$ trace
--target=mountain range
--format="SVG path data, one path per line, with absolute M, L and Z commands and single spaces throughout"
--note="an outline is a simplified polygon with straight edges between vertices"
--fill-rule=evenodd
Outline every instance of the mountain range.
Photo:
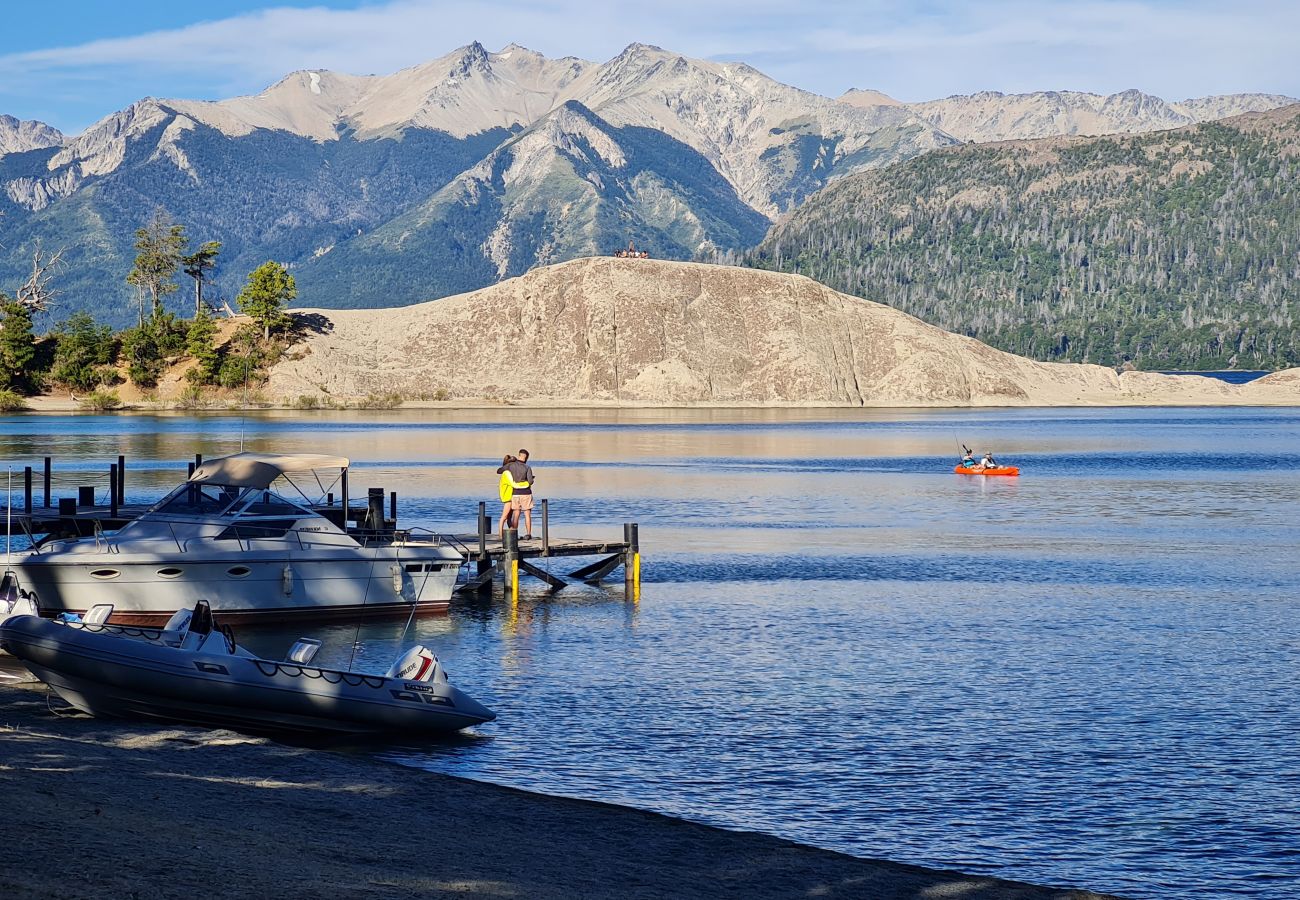
M 750 265 L 806 275 L 842 292 L 873 298 L 944 328 L 1030 358 L 1156 369 L 1279 369 L 1300 363 L 1300 104 L 1274 110 L 1145 134 L 1041 139 L 946 148 L 880 171 L 848 175 L 816 195 L 771 230 L 762 245 L 744 259 Z
M 1266 111 L 1300 101 L 1283 95 L 1256 93 L 1212 96 L 1173 102 L 1132 89 L 1108 95 L 1071 91 L 1045 91 L 1017 94 L 984 92 L 916 103 L 904 104 L 876 91 L 851 89 L 838 100 L 860 108 L 888 106 L 906 109 L 945 133 L 961 141 L 989 142 L 1073 135 L 1101 135 L 1164 130 L 1254 112 Z
M 998 140 L 1044 129 L 1132 131 L 1168 127 L 1172 117 L 1210 116 L 1286 102 L 1287 98 L 1244 94 L 1171 104 L 1133 91 L 1107 98 L 1071 93 L 1011 96 L 984 94 L 906 105 L 874 92 L 854 91 L 836 100 L 784 85 L 741 63 L 701 61 L 637 43 L 605 63 L 549 58 L 514 44 L 492 54 L 476 42 L 438 59 L 388 75 L 357 76 L 327 71 L 295 72 L 258 95 L 215 101 L 144 98 L 70 139 L 39 123 L 0 117 L 0 285 L 11 290 L 28 273 L 34 249 L 65 249 L 56 319 L 81 308 L 119 326 L 133 319 L 132 294 L 124 280 L 134 256 L 134 232 L 159 210 L 186 227 L 192 241 L 222 241 L 214 295 L 232 301 L 246 273 L 269 258 L 289 265 L 297 278 L 302 306 L 367 307 L 402 305 L 477 288 L 544 264 L 611 251 L 632 241 L 659 257 L 682 259 L 754 247 L 772 224 L 828 185 L 853 173 L 872 171 L 968 140 Z

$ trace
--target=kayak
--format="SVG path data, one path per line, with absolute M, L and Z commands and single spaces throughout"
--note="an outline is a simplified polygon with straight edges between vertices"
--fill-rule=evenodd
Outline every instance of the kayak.
M 1019 476 L 1019 467 L 1002 466 L 991 468 L 982 469 L 959 465 L 953 468 L 956 474 L 999 476 Z

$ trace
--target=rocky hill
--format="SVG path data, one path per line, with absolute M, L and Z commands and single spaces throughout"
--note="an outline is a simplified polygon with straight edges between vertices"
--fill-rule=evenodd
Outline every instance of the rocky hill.
M 1029 357 L 1119 365 L 1129 361 L 1143 369 L 1281 368 L 1300 364 L 1300 274 L 1296 266 L 1300 228 L 1300 105 L 1152 134 L 966 145 L 929 154 L 880 173 L 848 176 L 817 195 L 776 226 L 747 261 L 750 265 L 808 275 L 841 291 L 875 298 L 941 327 Z
M 1015 95 L 990 91 L 906 104 L 875 91 L 852 90 L 839 97 L 840 102 L 859 108 L 904 107 L 935 127 L 963 141 L 987 142 L 1060 136 L 1138 133 L 1174 128 L 1254 112 L 1266 111 L 1299 102 L 1295 98 L 1271 94 L 1237 94 L 1196 98 L 1174 102 L 1133 89 L 1109 95 L 1072 91 L 1042 91 Z
M 360 311 L 305 310 L 314 333 L 273 370 L 266 394 L 283 399 L 305 397 L 321 403 L 374 394 L 534 403 L 747 404 L 882 406 L 947 406 L 1300 403 L 1300 372 L 1283 373 L 1241 388 L 1203 377 L 1117 372 L 1100 366 L 1034 362 L 940 330 L 888 306 L 837 293 L 807 278 L 739 268 L 659 261 L 592 258 L 542 268 L 473 293 L 401 308 Z

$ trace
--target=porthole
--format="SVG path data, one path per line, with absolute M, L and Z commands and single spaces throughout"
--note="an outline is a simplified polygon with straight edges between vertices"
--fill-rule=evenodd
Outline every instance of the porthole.
M 172 566 L 159 569 L 156 574 L 165 578 L 174 578 L 182 574 L 183 569 Z
M 118 577 L 120 574 L 119 570 L 108 568 L 98 569 L 90 571 L 91 576 L 97 579 L 105 580 Z
M 251 570 L 248 566 L 235 566 L 227 570 L 227 574 L 232 577 L 241 578 L 250 574 Z

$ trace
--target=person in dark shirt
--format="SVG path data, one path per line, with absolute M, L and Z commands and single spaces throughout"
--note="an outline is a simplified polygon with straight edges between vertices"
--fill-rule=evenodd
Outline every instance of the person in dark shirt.
M 533 506 L 533 494 L 532 487 L 535 480 L 535 475 L 529 463 L 529 451 L 521 448 L 514 462 L 507 466 L 516 485 L 525 484 L 523 488 L 516 486 L 511 499 L 514 527 L 518 528 L 521 514 L 524 522 L 524 539 L 532 539 L 531 517 Z

